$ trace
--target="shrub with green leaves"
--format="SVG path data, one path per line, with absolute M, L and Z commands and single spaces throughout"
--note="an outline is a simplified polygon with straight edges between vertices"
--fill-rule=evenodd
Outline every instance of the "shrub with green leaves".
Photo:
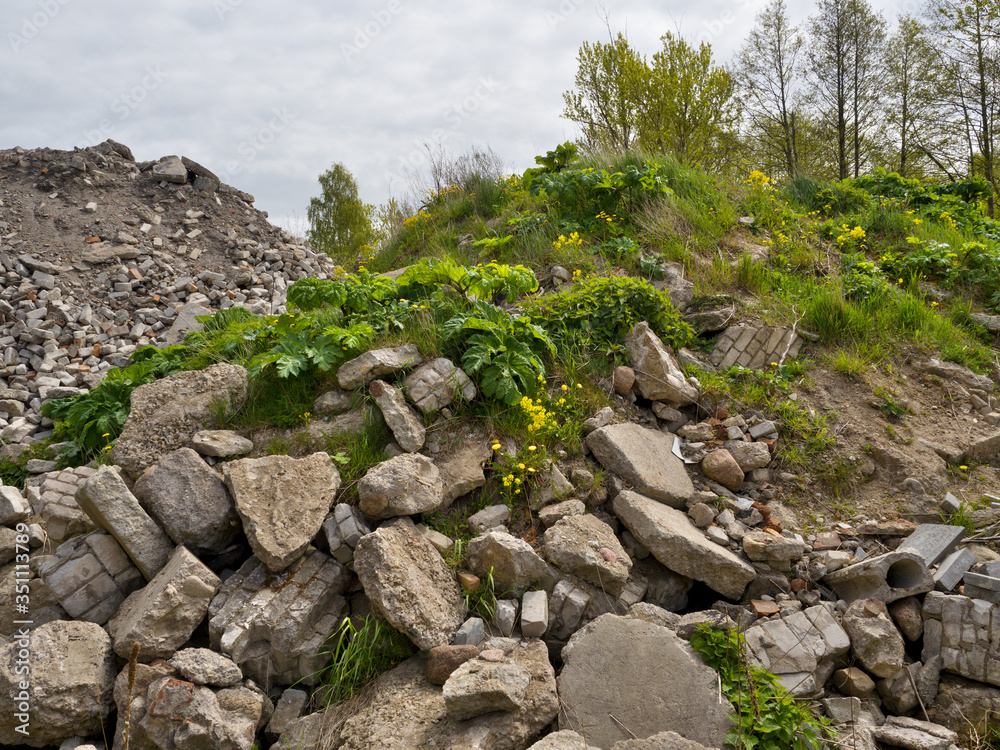
M 502 296 L 507 302 L 512 302 L 525 294 L 538 290 L 537 279 L 531 270 L 521 265 L 509 265 L 492 262 L 477 266 L 462 266 L 449 259 L 427 258 L 413 265 L 401 274 L 397 280 L 397 286 L 403 296 L 427 296 L 440 287 L 449 287 L 463 296 L 472 295 L 477 299 L 492 302 Z
M 701 625 L 691 637 L 690 644 L 706 663 L 719 673 L 722 692 L 736 710 L 735 724 L 727 734 L 726 743 L 740 750 L 820 750 L 826 738 L 832 736 L 830 721 L 824 717 L 817 717 L 811 712 L 807 703 L 797 702 L 771 673 L 747 663 L 744 637 L 735 629 L 723 630 Z
M 569 289 L 530 300 L 524 306 L 525 312 L 538 325 L 543 328 L 561 345 L 572 342 L 580 343 L 590 350 L 608 352 L 620 351 L 626 337 L 638 322 L 647 321 L 664 343 L 677 349 L 687 345 L 694 337 L 694 330 L 683 321 L 667 295 L 657 290 L 646 280 L 625 276 L 595 277 L 580 280 Z

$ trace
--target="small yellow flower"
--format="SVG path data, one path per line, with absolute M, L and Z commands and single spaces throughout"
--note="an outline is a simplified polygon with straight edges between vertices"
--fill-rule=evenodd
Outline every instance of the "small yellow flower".
M 561 385 L 561 390 L 566 391 L 568 390 L 568 386 L 566 384 L 562 384 L 564 385 Z
M 534 451 L 536 450 L 536 446 L 534 445 L 529 445 L 528 448 L 529 451 Z
M 583 388 L 582 384 L 579 384 L 579 382 L 576 386 L 577 389 L 581 389 Z
M 960 465 L 959 468 L 960 470 L 964 470 L 963 471 L 968 469 L 968 466 L 966 465 Z
M 496 443 L 492 444 L 491 449 L 495 451 L 501 449 L 501 444 L 498 442 L 494 442 Z
M 106 437 L 110 436 L 110 433 L 104 433 L 102 436 L 102 437 Z
M 519 462 L 518 467 L 520 470 L 524 470 L 525 469 L 525 465 L 524 463 L 520 463 Z

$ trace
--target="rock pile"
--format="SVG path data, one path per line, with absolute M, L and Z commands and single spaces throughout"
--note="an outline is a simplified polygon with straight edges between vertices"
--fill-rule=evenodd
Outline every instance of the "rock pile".
M 487 483 L 486 460 L 517 452 L 474 430 L 449 435 L 435 416 L 458 398 L 475 399 L 475 386 L 452 361 L 425 360 L 413 344 L 368 352 L 338 370 L 339 389 L 320 396 L 307 438 L 381 417 L 393 436 L 387 455 L 357 482 L 358 504 L 347 505 L 336 464 L 321 450 L 303 458 L 253 455 L 254 445 L 233 432 L 203 430 L 207 404 L 246 398 L 247 373 L 230 364 L 168 378 L 139 388 L 112 466 L 64 471 L 42 465 L 24 492 L 0 487 L 0 745 L 77 747 L 152 748 L 418 748 L 722 748 L 732 709 L 719 701 L 717 678 L 687 644 L 700 623 L 744 630 L 748 661 L 775 674 L 792 696 L 817 702 L 849 742 L 942 750 L 967 742 L 967 729 L 1000 707 L 1000 555 L 963 541 L 965 529 L 936 523 L 842 524 L 801 533 L 778 495 L 770 462 L 785 427 L 752 414 L 699 411 L 699 387 L 644 322 L 627 339 L 632 366 L 615 373 L 613 385 L 644 419 L 624 421 L 609 407 L 586 421 L 581 460 L 558 457 L 539 472 L 528 503 L 538 523 L 520 537 L 508 506 L 487 507 L 468 520 L 478 533 L 464 547 L 464 571 L 448 565 L 455 542 L 425 525 L 426 515 L 447 509 Z M 241 304 L 274 310 L 295 273 L 323 274 L 325 260 L 275 234 L 244 195 L 223 186 L 194 161 L 170 157 L 141 166 L 117 143 L 78 152 L 0 152 L 0 179 L 32 183 L 32 205 L 4 194 L 5 324 L 5 368 L 0 372 L 4 433 L 26 441 L 45 433 L 37 405 L 92 382 L 114 359 L 187 325 L 176 306 Z M 349 705 L 326 710 L 315 687 L 330 659 L 328 640 L 348 617 L 357 623 L 370 614 L 383 619 L 411 640 L 416 654 L 392 669 Z M 24 257 L 45 226 L 59 227 L 66 267 L 31 268 Z M 491 581 L 499 600 L 486 620 L 468 611 L 466 602 Z M 105 281 L 121 286 L 103 303 L 88 295 Z M 32 659 L 27 688 L 17 667 L 23 651 Z M 989 407 L 992 381 L 973 386 Z M 215 259 L 225 270 L 194 269 Z M 376 406 L 358 406 L 367 391 Z

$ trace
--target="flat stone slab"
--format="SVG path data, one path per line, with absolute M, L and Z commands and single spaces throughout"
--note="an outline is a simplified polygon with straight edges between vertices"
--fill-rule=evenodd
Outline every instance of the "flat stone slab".
M 928 567 L 934 566 L 956 547 L 959 542 L 966 536 L 966 529 L 961 526 L 934 524 L 920 524 L 913 533 L 902 542 L 898 549 L 907 549 L 915 551 L 921 556 Z
M 301 557 L 320 529 L 334 502 L 341 478 L 326 452 L 318 452 L 301 459 L 278 455 L 254 459 L 240 459 L 226 463 L 223 470 L 224 480 L 233 498 L 249 542 L 256 555 L 273 572 L 281 571 Z
M 592 432 L 586 439 L 588 447 L 601 464 L 627 482 L 638 492 L 676 508 L 685 508 L 687 499 L 695 492 L 682 460 L 672 453 L 674 436 L 633 423 L 606 426 Z
M 607 614 L 596 619 L 574 634 L 562 651 L 563 667 L 558 678 L 559 695 L 562 707 L 557 728 L 577 731 L 598 747 L 607 748 L 634 735 L 644 737 L 670 730 L 712 748 L 722 747 L 731 722 L 728 703 L 718 701 L 717 674 L 700 659 L 683 640 L 668 629 L 646 621 Z
M 660 563 L 676 573 L 701 581 L 727 598 L 740 599 L 747 585 L 756 577 L 756 571 L 751 565 L 729 550 L 709 541 L 701 530 L 697 529 L 684 513 L 639 493 L 625 490 L 616 497 L 613 503 L 614 512 L 635 538 L 647 548 Z
M 933 575 L 936 589 L 946 592 L 953 590 L 962 579 L 964 575 L 977 561 L 975 554 L 967 548 L 962 548 L 951 553 L 941 563 Z

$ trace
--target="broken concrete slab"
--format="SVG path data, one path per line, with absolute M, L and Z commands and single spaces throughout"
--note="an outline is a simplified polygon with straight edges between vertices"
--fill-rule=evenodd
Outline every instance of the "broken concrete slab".
M 439 470 L 432 459 L 420 454 L 406 453 L 376 464 L 357 483 L 360 510 L 369 518 L 378 520 L 438 510 L 443 503 L 443 484 Z
M 905 549 L 917 552 L 924 561 L 926 566 L 931 567 L 935 565 L 954 549 L 961 540 L 965 537 L 967 532 L 965 527 L 939 524 L 922 524 L 896 549 L 901 550 Z
M 97 472 L 79 485 L 76 494 L 76 499 L 81 508 L 100 526 L 112 534 L 140 570 L 148 582 L 166 565 L 173 548 L 172 542 L 160 527 L 142 508 L 113 467 L 101 466 Z
M 601 464 L 633 487 L 638 492 L 675 508 L 685 509 L 688 498 L 694 494 L 694 487 L 682 460 L 673 453 L 674 436 L 633 423 L 624 423 L 600 428 L 590 433 L 586 440 L 587 446 Z
M 920 554 L 903 550 L 872 557 L 829 574 L 822 579 L 834 589 L 839 597 L 850 603 L 862 599 L 873 597 L 887 603 L 906 597 L 930 591 L 934 587 L 934 582 Z
M 954 589 L 962 579 L 964 575 L 977 561 L 975 554 L 967 548 L 961 548 L 951 553 L 941 563 L 933 575 L 936 590 L 948 592 Z
M 727 598 L 740 599 L 747 585 L 757 576 L 754 568 L 731 551 L 709 541 L 701 531 L 694 526 L 684 513 L 636 492 L 624 490 L 613 501 L 614 512 L 636 539 L 648 549 L 658 561 L 671 570 L 704 583 Z

